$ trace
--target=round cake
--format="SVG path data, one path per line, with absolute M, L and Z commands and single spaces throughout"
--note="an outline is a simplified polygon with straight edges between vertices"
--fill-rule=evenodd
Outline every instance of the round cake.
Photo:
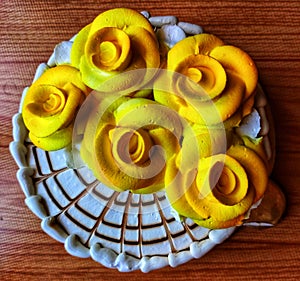
M 40 64 L 31 85 L 24 89 L 19 111 L 13 118 L 13 141 L 9 148 L 19 168 L 17 178 L 26 197 L 25 203 L 41 220 L 42 229 L 49 235 L 65 245 L 66 251 L 72 255 L 85 258 L 90 257 L 105 266 L 123 271 L 139 270 L 146 272 L 169 265 L 173 267 L 202 256 L 229 237 L 237 227 L 244 225 L 271 226 L 277 223 L 284 211 L 285 199 L 279 188 L 270 178 L 275 158 L 274 130 L 269 107 L 264 93 L 258 82 L 258 72 L 254 62 L 246 52 L 223 41 L 215 35 L 203 32 L 201 26 L 180 21 L 174 16 L 151 16 L 146 10 L 140 13 L 126 8 L 119 8 L 103 12 L 71 39 L 58 44 L 47 63 Z

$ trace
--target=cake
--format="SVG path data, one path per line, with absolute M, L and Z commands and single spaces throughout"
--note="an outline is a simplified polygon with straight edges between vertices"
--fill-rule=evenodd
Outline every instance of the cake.
M 173 267 L 203 255 L 230 236 L 240 225 L 272 226 L 278 222 L 284 210 L 285 200 L 279 188 L 270 178 L 275 156 L 272 119 L 265 95 L 258 82 L 258 72 L 254 62 L 248 54 L 239 48 L 227 44 L 213 34 L 204 33 L 201 27 L 192 23 L 179 22 L 174 16 L 150 17 L 148 12 L 139 13 L 131 9 L 119 8 L 103 12 L 70 40 L 57 45 L 48 62 L 39 66 L 32 84 L 24 90 L 19 112 L 13 118 L 13 141 L 10 146 L 11 152 L 19 167 L 17 177 L 26 197 L 25 203 L 42 221 L 42 229 L 49 235 L 64 244 L 68 253 L 80 257 L 90 257 L 105 266 L 123 271 L 139 270 L 146 272 L 169 265 Z

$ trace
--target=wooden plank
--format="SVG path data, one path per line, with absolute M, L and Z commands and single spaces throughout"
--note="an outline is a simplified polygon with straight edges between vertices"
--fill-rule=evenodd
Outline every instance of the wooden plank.
M 120 280 L 156 280 L 295 280 L 300 278 L 299 260 L 300 233 L 300 133 L 300 51 L 300 1 L 276 1 L 269 0 L 261 1 L 215 1 L 181 1 L 177 0 L 160 2 L 152 0 L 144 1 L 93 1 L 41 1 L 2 0 L 0 6 L 0 131 L 0 234 L 0 280 Z M 40 227 L 40 221 L 29 211 L 24 202 L 24 196 L 15 177 L 17 167 L 9 153 L 8 147 L 12 137 L 11 116 L 18 111 L 19 101 L 23 88 L 30 84 L 38 64 L 47 60 L 56 44 L 71 37 L 104 10 L 121 6 L 150 11 L 152 15 L 175 15 L 182 21 L 194 22 L 203 26 L 205 31 L 219 35 L 225 42 L 241 47 L 249 53 L 257 63 L 260 74 L 260 80 L 267 94 L 273 111 L 277 134 L 277 157 L 272 177 L 282 186 L 288 200 L 288 206 L 286 215 L 282 222 L 274 228 L 261 230 L 250 228 L 242 228 L 225 243 L 219 246 L 200 260 L 194 260 L 177 268 L 165 268 L 149 274 L 138 272 L 127 274 L 104 268 L 90 259 L 81 259 L 73 257 L 66 253 L 63 246 L 45 234 Z

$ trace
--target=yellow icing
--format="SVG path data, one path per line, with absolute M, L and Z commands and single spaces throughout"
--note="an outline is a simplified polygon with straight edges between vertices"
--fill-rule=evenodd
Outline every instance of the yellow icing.
M 82 158 L 96 175 L 99 180 L 115 190 L 121 191 L 128 190 L 141 193 L 147 191 L 147 193 L 156 191 L 164 187 L 164 173 L 170 157 L 178 152 L 180 148 L 178 139 L 171 130 L 160 125 L 158 120 L 168 118 L 169 114 L 168 108 L 161 106 L 150 100 L 141 98 L 132 99 L 123 97 L 112 104 L 99 121 L 95 132 L 87 128 L 82 145 L 81 152 Z M 173 124 L 171 127 L 177 128 L 181 126 L 177 116 L 173 115 L 170 120 Z M 149 126 L 149 117 L 157 121 Z M 89 132 L 95 135 L 89 135 Z
M 211 227 L 216 228 L 233 226 L 241 223 L 250 207 L 262 197 L 267 187 L 268 177 L 267 171 L 263 161 L 255 152 L 243 146 L 235 145 L 230 147 L 226 154 L 216 154 L 199 160 L 197 169 L 191 170 L 185 168 L 179 165 L 180 161 L 177 159 L 180 155 L 176 156 L 172 159 L 173 164 L 168 165 L 166 172 L 166 181 L 167 185 L 166 189 L 167 195 L 173 207 L 181 214 L 192 218 L 199 224 L 205 227 Z
M 25 97 L 22 109 L 22 115 L 26 126 L 29 131 L 29 136 L 32 142 L 39 147 L 45 150 L 57 150 L 64 147 L 70 143 L 72 139 L 72 124 L 76 115 L 76 112 L 90 90 L 81 81 L 79 71 L 71 66 L 63 65 L 49 69 L 36 81 L 30 87 Z
M 185 100 L 187 95 L 183 87 L 182 99 L 186 101 L 179 102 L 184 106 L 178 106 L 180 96 L 175 97 L 158 90 L 154 92 L 154 96 L 155 100 L 176 110 L 188 120 L 194 123 L 209 124 L 214 124 L 220 122 L 224 122 L 232 117 L 240 108 L 244 103 L 243 117 L 251 112 L 254 98 L 250 99 L 257 85 L 257 71 L 253 61 L 245 52 L 235 46 L 226 45 L 219 39 L 215 36 L 210 34 L 200 34 L 181 40 L 168 52 L 167 70 L 178 72 L 188 77 L 206 91 L 208 96 L 213 103 L 208 103 L 204 100 L 196 108 Z M 194 92 L 194 96 L 203 99 L 203 93 Z M 212 106 L 217 111 L 209 116 L 209 111 L 212 111 Z
M 96 17 L 94 21 L 80 31 L 74 42 L 71 53 L 71 63 L 81 71 L 83 82 L 91 88 L 101 90 L 101 84 L 117 74 L 127 71 L 138 69 L 159 68 L 160 64 L 160 56 L 156 37 L 152 27 L 146 18 L 139 13 L 130 9 L 122 8 L 117 8 L 105 12 Z M 147 84 L 153 77 L 145 75 L 145 78 L 141 81 L 141 85 Z

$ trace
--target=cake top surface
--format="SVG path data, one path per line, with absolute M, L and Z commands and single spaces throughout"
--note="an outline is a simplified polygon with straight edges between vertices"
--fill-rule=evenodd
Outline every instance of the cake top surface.
M 222 242 L 234 231 L 235 227 L 249 221 L 251 211 L 259 206 L 268 188 L 275 187 L 269 178 L 274 162 L 273 141 L 270 137 L 270 127 L 264 94 L 258 84 L 258 76 L 255 64 L 248 54 L 239 48 L 227 44 L 212 34 L 203 33 L 202 28 L 196 25 L 177 21 L 176 17 L 151 17 L 147 14 L 121 8 L 110 10 L 101 14 L 69 41 L 58 44 L 48 62 L 39 66 L 32 85 L 24 90 L 19 113 L 14 120 L 14 142 L 12 146 L 12 153 L 20 167 L 19 180 L 27 198 L 26 202 L 30 209 L 42 219 L 42 227 L 51 236 L 64 243 L 68 253 L 82 257 L 89 256 L 108 267 L 115 267 L 122 271 L 140 270 L 147 271 L 167 265 L 175 266 L 193 258 L 199 258 L 215 245 Z M 269 221 L 261 221 L 257 224 L 271 225 Z

